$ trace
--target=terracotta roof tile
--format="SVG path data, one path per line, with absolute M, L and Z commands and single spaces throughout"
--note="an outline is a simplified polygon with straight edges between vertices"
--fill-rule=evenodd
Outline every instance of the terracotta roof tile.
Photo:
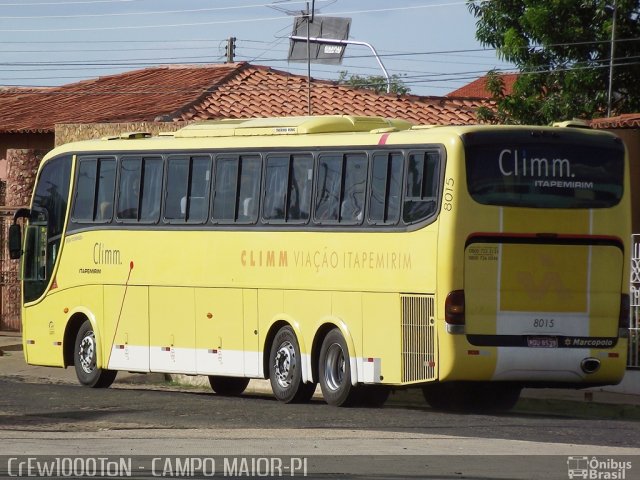
M 483 76 L 462 87 L 447 94 L 447 97 L 478 98 L 483 98 L 488 99 L 493 98 L 491 94 L 486 87 L 487 76 Z M 518 73 L 506 73 L 504 74 L 500 74 L 504 82 L 505 94 L 509 94 L 512 92 L 514 83 L 518 77 Z
M 630 114 L 625 114 L 614 117 L 594 119 L 589 124 L 594 128 L 599 129 L 620 128 L 622 129 L 627 128 L 640 128 L 640 113 L 632 113 Z
M 81 123 L 151 121 L 160 119 L 166 121 L 279 116 L 307 114 L 307 79 L 303 77 L 265 67 L 240 63 L 206 66 L 175 66 L 151 68 L 98 78 L 49 89 L 0 90 L 0 132 L 53 131 L 56 123 Z M 360 90 L 327 81 L 314 80 L 312 84 L 312 102 L 313 114 L 354 114 L 405 118 L 415 123 L 450 124 L 465 124 L 477 122 L 475 110 L 481 106 L 494 106 L 490 100 L 437 97 L 423 97 L 411 95 L 378 94 L 369 90 Z

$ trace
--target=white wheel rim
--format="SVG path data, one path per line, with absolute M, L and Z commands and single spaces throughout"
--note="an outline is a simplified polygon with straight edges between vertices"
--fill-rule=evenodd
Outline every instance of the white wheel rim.
M 78 355 L 79 355 L 80 365 L 82 369 L 85 373 L 90 374 L 96 369 L 96 351 L 95 336 L 93 331 L 90 331 L 85 334 L 80 343 Z
M 284 341 L 280 346 L 275 356 L 274 363 L 274 369 L 277 382 L 283 388 L 290 388 L 294 375 L 297 369 L 297 359 L 294 347 L 292 343 L 288 341 Z

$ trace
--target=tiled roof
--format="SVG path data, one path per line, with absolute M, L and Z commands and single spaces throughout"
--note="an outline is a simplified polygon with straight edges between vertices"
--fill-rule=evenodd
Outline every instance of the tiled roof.
M 56 123 L 88 123 L 109 122 L 152 121 L 157 117 L 184 107 L 197 100 L 205 93 L 237 68 L 236 64 L 203 67 L 186 66 L 174 67 L 162 67 L 139 70 L 88 80 L 38 92 L 19 93 L 14 96 L 0 96 L 0 131 L 11 132 L 34 132 L 53 131 Z
M 269 68 L 256 66 L 248 66 L 205 98 L 199 103 L 175 116 L 171 120 L 182 120 L 222 118 L 249 118 L 254 117 L 308 115 L 308 90 L 306 77 L 289 74 Z M 352 88 L 338 85 L 334 82 L 316 80 L 312 84 L 312 114 L 317 115 L 344 114 L 361 115 L 371 115 L 401 118 L 420 124 L 467 124 L 476 122 L 475 110 L 488 102 L 474 100 L 406 95 L 378 94 L 370 90 Z
M 203 66 L 177 66 L 148 68 L 94 79 L 58 87 L 35 91 L 30 89 L 13 92 L 0 93 L 0 132 L 38 132 L 53 131 L 56 123 L 94 123 L 152 121 L 165 121 L 307 115 L 307 78 L 268 68 L 243 63 Z M 314 81 L 312 85 L 313 114 L 340 114 L 371 115 L 404 118 L 415 123 L 448 124 L 467 124 L 476 122 L 475 110 L 481 106 L 492 106 L 490 100 L 388 95 L 338 85 L 327 81 Z
M 594 119 L 589 123 L 593 128 L 600 129 L 621 128 L 619 129 L 630 128 L 640 128 L 640 113 L 633 113 L 629 114 L 625 114 L 614 117 Z
M 483 76 L 470 83 L 448 94 L 447 97 L 460 97 L 483 98 L 488 99 L 492 98 L 492 94 L 486 88 L 487 76 Z M 512 92 L 514 83 L 519 76 L 515 72 L 510 74 L 500 74 L 501 77 L 504 83 L 504 93 L 507 95 Z

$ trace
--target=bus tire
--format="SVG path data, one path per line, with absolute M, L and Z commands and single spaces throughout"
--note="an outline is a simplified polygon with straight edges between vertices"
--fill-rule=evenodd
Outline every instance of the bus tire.
M 208 377 L 209 383 L 212 389 L 216 394 L 224 396 L 236 396 L 242 394 L 248 386 L 250 379 L 248 378 L 238 377 L 216 376 L 210 375 Z
M 96 364 L 98 355 L 97 344 L 93 327 L 90 321 L 86 320 L 81 326 L 76 337 L 74 352 L 74 364 L 77 378 L 82 385 L 94 388 L 107 388 L 112 384 L 116 377 L 118 371 L 97 368 Z
M 285 326 L 278 331 L 273 340 L 269 356 L 269 376 L 274 396 L 280 401 L 286 403 L 300 403 L 308 401 L 311 397 L 316 386 L 314 383 L 302 383 L 302 366 L 300 349 L 294 330 L 289 326 Z
M 363 407 L 378 408 L 384 405 L 391 393 L 391 388 L 384 385 L 364 385 L 360 387 L 358 404 Z
M 485 384 L 481 384 L 476 387 L 472 393 L 477 400 L 473 406 L 476 411 L 483 412 L 505 412 L 510 410 L 515 406 L 519 399 L 522 387 L 519 385 L 508 383 L 490 382 Z
M 333 330 L 329 331 L 322 344 L 319 357 L 319 381 L 325 401 L 329 404 L 335 406 L 349 406 L 358 401 L 358 391 L 352 384 L 352 380 L 349 351 L 345 340 L 342 334 L 338 328 L 334 328 Z

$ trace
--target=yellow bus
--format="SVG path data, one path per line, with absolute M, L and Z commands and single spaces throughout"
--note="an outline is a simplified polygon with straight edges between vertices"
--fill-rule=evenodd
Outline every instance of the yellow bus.
M 332 116 L 237 120 L 194 124 L 168 135 L 131 134 L 59 146 L 42 159 L 30 208 L 17 212 L 9 237 L 12 257 L 22 256 L 24 353 L 28 364 L 74 367 L 82 385 L 108 387 L 118 372 L 165 372 L 208 376 L 214 392 L 226 395 L 242 394 L 250 378 L 269 379 L 276 398 L 286 403 L 309 401 L 319 382 L 325 401 L 332 405 L 383 404 L 391 388 L 421 387 L 428 402 L 436 408 L 511 408 L 523 387 L 582 387 L 618 383 L 625 374 L 629 295 L 630 210 L 628 169 L 624 144 L 612 134 L 568 127 L 496 126 L 413 126 L 405 121 L 372 117 Z M 28 218 L 23 235 L 17 219 Z

